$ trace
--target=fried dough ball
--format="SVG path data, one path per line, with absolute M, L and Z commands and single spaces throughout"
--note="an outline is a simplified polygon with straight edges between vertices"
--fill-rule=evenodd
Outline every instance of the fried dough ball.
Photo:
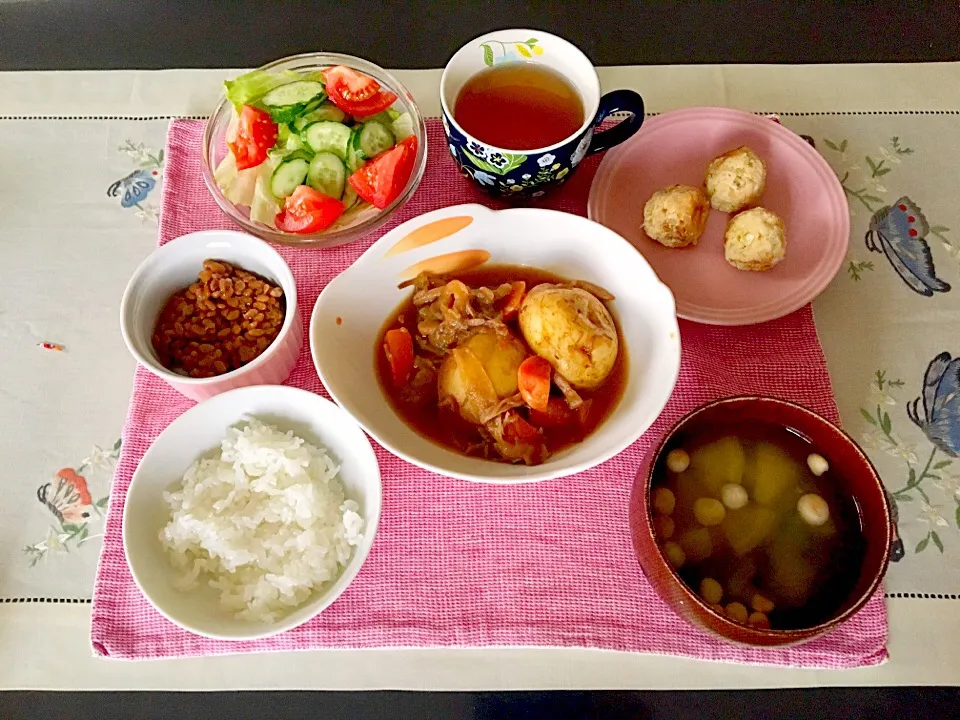
M 585 390 L 595 389 L 605 381 L 613 369 L 618 354 L 618 336 L 614 321 L 608 310 L 597 297 L 583 289 L 545 283 L 536 286 L 526 295 L 520 307 L 518 319 L 523 337 L 533 352 L 549 362 L 557 372 L 575 388 Z
M 710 211 L 709 200 L 700 188 L 682 185 L 674 185 L 655 192 L 646 203 L 644 207 L 644 230 L 649 237 L 667 247 L 678 248 L 696 244 L 704 231 Z
M 776 214 L 762 207 L 758 207 L 738 214 L 730 219 L 724 237 L 724 255 L 727 262 L 737 269 L 751 271 L 767 271 L 785 258 L 787 242 L 784 224 Z
M 714 159 L 708 166 L 706 178 L 706 192 L 710 199 L 711 207 L 722 212 L 734 213 L 758 203 L 764 191 L 766 182 L 766 169 L 763 162 L 752 149 L 746 146 L 741 146 Z

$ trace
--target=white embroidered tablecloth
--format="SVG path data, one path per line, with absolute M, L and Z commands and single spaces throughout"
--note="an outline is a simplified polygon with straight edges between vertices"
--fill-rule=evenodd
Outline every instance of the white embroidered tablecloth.
M 258 680 L 243 679 L 235 686 L 285 686 L 520 687 L 571 686 L 703 686 L 960 681 L 960 629 L 937 628 L 960 608 L 960 378 L 960 121 L 960 65 L 814 68 L 730 67 L 607 68 L 600 72 L 605 87 L 635 87 L 653 113 L 690 105 L 724 105 L 779 114 L 784 125 L 810 137 L 840 177 L 849 198 L 853 232 L 847 265 L 813 307 L 844 424 L 867 447 L 897 505 L 903 554 L 888 572 L 886 587 L 891 615 L 891 664 L 880 669 L 837 676 L 699 665 L 696 679 L 669 672 L 689 661 L 641 658 L 579 650 L 393 651 L 366 680 L 320 678 L 287 684 L 279 657 L 246 661 Z M 219 82 L 231 71 L 169 71 L 157 73 L 0 73 L 0 264 L 6 271 L 0 314 L 0 473 L 8 519 L 0 525 L 0 660 L 14 651 L 17 638 L 29 638 L 57 663 L 69 646 L 80 687 L 113 682 L 85 652 L 86 622 L 106 499 L 134 366 L 120 339 L 117 318 L 120 295 L 132 271 L 155 244 L 166 126 L 173 116 L 202 116 L 216 99 Z M 402 72 L 428 115 L 437 115 L 436 71 Z M 436 678 L 409 676 L 399 656 L 425 657 L 439 653 Z M 58 686 L 29 663 L 13 670 L 13 686 Z M 529 673 L 504 680 L 488 663 L 502 653 Z M 358 667 L 370 653 L 344 653 L 316 662 Z M 204 681 L 176 671 L 158 686 L 203 686 Z M 603 655 L 620 657 L 606 680 L 593 674 Z M 913 654 L 931 664 L 929 673 L 898 666 Z M 145 672 L 125 669 L 133 685 L 148 687 Z M 538 664 L 567 668 L 558 675 L 537 670 Z M 243 659 L 210 660 L 223 669 Z M 457 663 L 475 681 L 452 674 Z M 209 684 L 232 688 L 214 673 Z M 166 664 L 184 669 L 197 660 Z

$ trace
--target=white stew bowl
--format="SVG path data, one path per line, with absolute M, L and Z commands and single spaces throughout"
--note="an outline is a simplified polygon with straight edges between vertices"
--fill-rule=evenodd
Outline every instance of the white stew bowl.
M 329 394 L 377 441 L 394 454 L 418 466 L 443 475 L 477 482 L 516 483 L 562 477 L 591 468 L 613 457 L 637 440 L 661 413 L 673 391 L 680 367 L 680 339 L 673 296 L 638 252 L 618 234 L 585 218 L 551 210 L 523 208 L 495 211 L 473 204 L 449 207 L 413 218 L 387 233 L 323 290 L 314 306 L 309 335 L 314 364 Z M 378 382 L 375 361 L 379 334 L 385 322 L 412 291 L 397 285 L 426 266 L 432 269 L 476 266 L 483 263 L 533 266 L 571 280 L 583 280 L 602 286 L 617 298 L 608 304 L 617 321 L 627 352 L 627 379 L 622 399 L 607 419 L 583 441 L 551 456 L 544 464 L 528 467 L 463 456 L 421 436 L 394 412 Z

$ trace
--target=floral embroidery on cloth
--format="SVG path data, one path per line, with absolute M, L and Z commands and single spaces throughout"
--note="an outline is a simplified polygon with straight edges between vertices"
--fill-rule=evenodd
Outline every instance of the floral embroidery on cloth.
M 46 535 L 42 540 L 24 547 L 23 552 L 30 560 L 30 566 L 34 567 L 50 553 L 69 553 L 71 548 L 76 549 L 92 537 L 90 533 L 90 523 L 96 518 L 102 518 L 109 500 L 108 494 L 94 501 L 85 475 L 92 471 L 112 469 L 119 455 L 121 444 L 119 438 L 109 450 L 95 446 L 88 457 L 76 468 L 65 467 L 57 471 L 51 480 L 38 487 L 36 494 L 37 499 L 53 517 L 54 523 L 49 526 Z
M 136 143 L 128 140 L 117 149 L 132 159 L 138 165 L 134 171 L 110 185 L 106 192 L 109 198 L 120 198 L 121 208 L 136 208 L 136 214 L 144 223 L 148 220 L 157 221 L 159 217 L 159 208 L 153 204 L 146 202 L 147 196 L 153 191 L 162 175 L 164 159 L 164 150 L 162 149 L 155 153 L 145 147 L 144 143 Z
M 873 214 L 864 240 L 868 250 L 884 255 L 888 261 L 907 286 L 919 294 L 929 297 L 938 292 L 949 292 L 950 285 L 937 277 L 934 260 L 927 238 L 928 234 L 939 239 L 949 257 L 960 260 L 960 244 L 955 245 L 947 236 L 951 229 L 942 225 L 930 225 L 916 203 L 905 195 L 888 205 L 881 196 L 888 192 L 885 178 L 909 156 L 914 154 L 914 148 L 904 146 L 898 136 L 893 136 L 887 146 L 879 147 L 877 155 L 864 154 L 867 171 L 854 159 L 847 139 L 837 142 L 824 138 L 824 144 L 839 155 L 844 174 L 837 173 L 845 193 L 851 202 L 850 212 L 853 216 L 856 206 L 854 200 Z M 874 261 L 848 258 L 847 273 L 852 280 L 859 281 L 865 272 L 876 270 Z
M 955 460 L 960 454 L 960 360 L 943 351 L 932 360 L 925 371 L 920 395 L 904 404 L 905 413 L 932 445 L 928 454 L 894 432 L 893 420 L 888 409 L 899 405 L 899 400 L 894 395 L 905 387 L 904 380 L 888 378 L 886 371 L 877 370 L 871 385 L 870 408 L 860 407 L 861 415 L 870 426 L 863 436 L 863 444 L 868 449 L 881 450 L 906 464 L 906 479 L 902 487 L 890 492 L 895 512 L 895 523 L 904 520 L 903 528 L 914 548 L 914 553 L 921 553 L 932 545 L 943 554 L 945 545 L 942 534 L 953 526 L 960 530 L 960 478 Z M 892 559 L 896 561 L 904 557 L 905 549 L 898 533 L 899 546 L 894 548 Z M 912 508 L 913 512 L 908 519 L 905 511 Z

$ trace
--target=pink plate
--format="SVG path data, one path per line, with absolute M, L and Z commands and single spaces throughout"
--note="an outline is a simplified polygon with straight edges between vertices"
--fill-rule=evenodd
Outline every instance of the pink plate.
M 690 108 L 649 118 L 635 136 L 607 154 L 599 166 L 589 195 L 588 216 L 630 240 L 676 297 L 678 317 L 713 325 L 746 325 L 779 318 L 807 304 L 829 284 L 841 267 L 849 244 L 850 220 L 844 191 L 828 164 L 809 144 L 791 131 L 766 118 L 727 108 Z M 673 184 L 703 185 L 707 164 L 715 157 L 741 145 L 750 145 L 767 164 L 767 187 L 760 204 L 778 214 L 785 222 L 788 243 L 786 258 L 769 272 L 748 272 L 735 269 L 723 259 L 723 236 L 729 215 L 713 210 L 699 245 L 671 250 L 649 239 L 642 229 L 644 204 L 656 189 Z

